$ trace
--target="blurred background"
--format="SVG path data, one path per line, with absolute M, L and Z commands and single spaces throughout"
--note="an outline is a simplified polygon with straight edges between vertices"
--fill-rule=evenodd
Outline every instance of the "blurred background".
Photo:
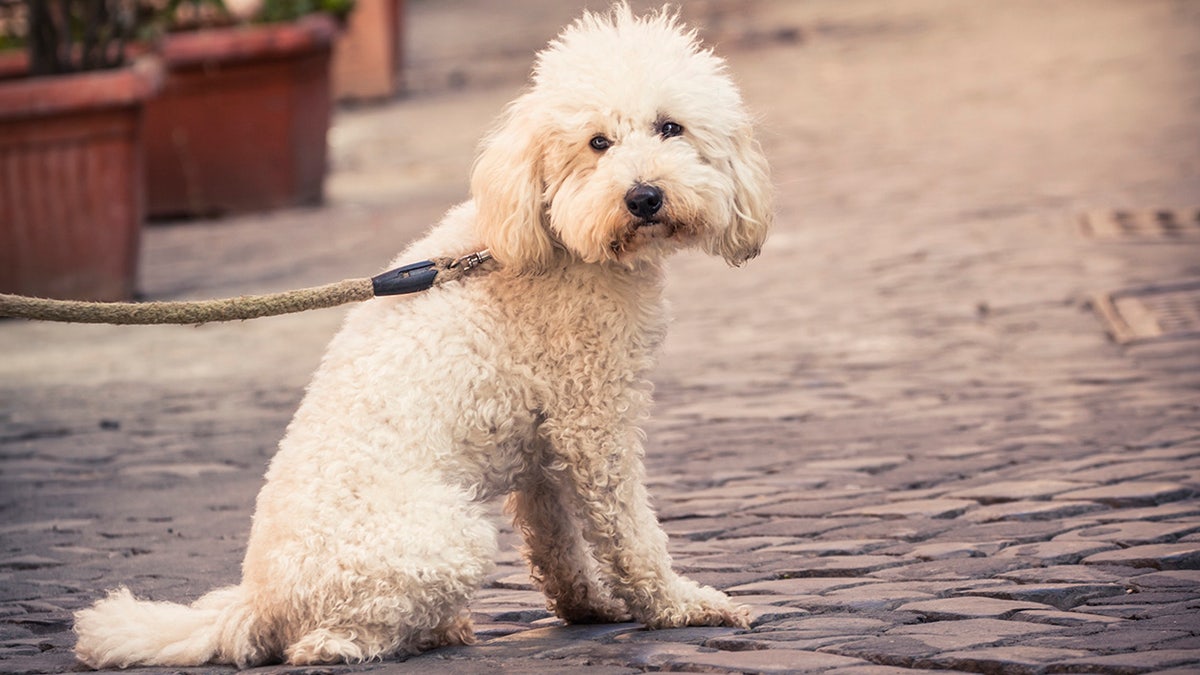
M 100 299 L 185 293 L 209 267 L 207 259 L 195 273 L 169 255 L 172 282 L 161 281 L 153 252 L 183 236 L 204 240 L 203 250 L 223 256 L 225 273 L 239 273 L 227 263 L 252 251 L 261 262 L 271 243 L 244 239 L 238 224 L 274 237 L 283 229 L 321 237 L 336 249 L 394 250 L 434 218 L 416 205 L 447 204 L 462 198 L 474 143 L 526 78 L 535 52 L 584 8 L 603 9 L 607 2 L 443 0 L 111 0 L 5 1 L 0 2 L 0 173 L 1 288 L 8 291 Z M 797 219 L 925 217 L 929 212 L 1069 208 L 1097 203 L 1183 205 L 1195 203 L 1197 83 L 1198 3 L 1183 0 L 969 3 L 953 0 L 695 0 L 680 3 L 681 14 L 717 52 L 728 57 L 752 107 L 762 115 L 761 139 L 776 163 L 785 232 Z M 1182 179 L 1151 187 L 1126 181 L 1131 152 Z M 223 218 L 217 239 L 233 242 L 228 252 L 199 232 L 214 218 Z M 145 235 L 145 223 L 169 223 L 179 234 Z M 331 210 L 267 215 L 279 209 L 319 205 Z M 85 103 L 102 111 L 76 130 Z M 267 224 L 283 216 L 297 224 Z

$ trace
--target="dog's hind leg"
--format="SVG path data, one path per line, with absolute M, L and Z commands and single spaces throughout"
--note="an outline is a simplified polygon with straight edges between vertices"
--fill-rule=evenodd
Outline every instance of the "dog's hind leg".
M 247 554 L 247 565 L 275 591 L 275 613 L 281 617 L 280 640 L 285 660 L 292 666 L 342 662 L 354 663 L 418 652 L 440 646 L 471 642 L 473 635 L 465 607 L 493 566 L 497 545 L 495 527 L 462 489 L 442 483 L 436 476 L 410 474 L 390 477 L 386 482 L 360 484 L 353 499 L 344 501 L 339 521 L 318 524 L 302 518 L 289 519 L 287 525 L 295 529 L 282 544 L 271 540 L 265 524 Z M 283 516 L 273 510 L 263 514 L 275 519 Z
M 293 665 L 311 665 L 341 663 L 358 663 L 397 654 L 413 654 L 444 646 L 474 643 L 474 634 L 469 614 L 464 607 L 433 628 L 419 628 L 409 625 L 362 625 L 351 627 L 322 627 L 310 631 L 288 646 L 284 654 L 286 662 Z
M 364 646 L 354 633 L 346 629 L 318 628 L 307 633 L 287 648 L 285 655 L 287 663 L 295 665 L 311 665 L 344 662 L 360 662 L 369 658 L 364 650 Z
M 575 519 L 569 516 L 561 493 L 562 487 L 545 477 L 539 477 L 509 496 L 505 507 L 513 516 L 516 527 L 523 534 L 526 546 L 524 552 L 530 566 L 532 575 L 548 599 L 548 605 L 558 616 L 571 623 L 607 623 L 629 621 L 631 617 L 623 602 L 616 599 L 603 582 L 597 565 Z

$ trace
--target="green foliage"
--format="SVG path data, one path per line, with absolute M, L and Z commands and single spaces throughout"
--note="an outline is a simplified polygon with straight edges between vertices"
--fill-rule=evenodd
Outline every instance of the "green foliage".
M 30 53 L 30 75 L 46 75 L 118 67 L 125 63 L 126 45 L 132 41 L 152 41 L 169 31 L 199 29 L 233 24 L 237 21 L 228 11 L 223 0 L 0 0 L 0 49 L 27 48 Z M 292 21 L 311 13 L 326 12 L 342 20 L 352 10 L 355 0 L 264 0 L 253 21 L 263 23 Z
M 139 14 L 137 0 L 28 0 L 26 20 L 26 39 L 30 54 L 30 74 L 35 76 L 118 67 L 124 63 L 125 45 L 133 35 Z
M 354 7 L 354 0 L 264 0 L 262 8 L 257 18 L 259 22 L 278 22 L 294 20 L 311 13 L 322 12 L 328 13 L 340 19 L 344 19 Z

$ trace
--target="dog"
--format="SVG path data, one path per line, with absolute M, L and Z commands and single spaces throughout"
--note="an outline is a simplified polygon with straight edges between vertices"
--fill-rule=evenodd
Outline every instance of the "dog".
M 535 581 L 557 616 L 570 623 L 637 621 L 649 628 L 748 625 L 748 612 L 721 592 L 676 574 L 644 485 L 642 423 L 652 402 L 647 374 L 665 332 L 664 261 L 673 251 L 696 247 L 738 266 L 758 254 L 772 222 L 770 169 L 753 132 L 753 121 L 723 63 L 668 8 L 638 16 L 623 2 L 604 13 L 585 13 L 538 54 L 530 85 L 507 107 L 482 143 L 472 170 L 470 200 L 450 210 L 430 232 L 397 258 L 397 262 L 489 250 L 492 265 L 418 295 L 373 299 L 353 309 L 332 341 L 270 465 L 257 502 L 239 585 L 211 591 L 189 606 L 139 600 L 123 587 L 75 615 L 78 659 L 94 668 L 225 663 L 245 667 L 282 661 L 295 665 L 366 661 L 474 641 L 467 604 L 492 568 L 498 537 L 480 502 L 505 495 Z

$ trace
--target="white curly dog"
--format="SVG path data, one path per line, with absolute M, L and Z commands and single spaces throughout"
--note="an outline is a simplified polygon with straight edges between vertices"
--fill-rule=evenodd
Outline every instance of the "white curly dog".
M 166 665 L 355 662 L 474 641 L 467 604 L 492 567 L 498 539 L 479 502 L 505 493 L 534 576 L 555 614 L 569 622 L 638 621 L 653 629 L 691 625 L 747 625 L 747 613 L 722 593 L 673 572 L 666 541 L 644 490 L 640 421 L 647 415 L 652 396 L 645 376 L 666 328 L 662 295 L 664 258 L 674 250 L 695 246 L 737 265 L 758 254 L 772 219 L 770 176 L 747 111 L 722 62 L 667 10 L 636 17 L 623 2 L 604 14 L 584 14 L 538 55 L 531 86 L 509 106 L 482 144 L 471 178 L 472 199 L 450 211 L 439 225 L 399 257 L 398 262 L 491 249 L 497 267 L 410 297 L 374 299 L 354 309 L 332 342 L 275 456 L 259 495 L 240 585 L 214 590 L 189 606 L 138 600 L 124 587 L 75 615 L 78 659 L 95 668 Z

